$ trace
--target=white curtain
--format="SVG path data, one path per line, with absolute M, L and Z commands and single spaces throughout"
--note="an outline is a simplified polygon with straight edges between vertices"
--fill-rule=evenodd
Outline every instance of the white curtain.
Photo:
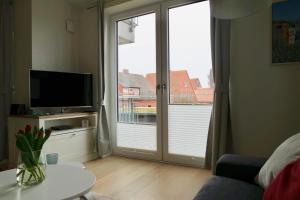
M 0 15 L 1 19 L 0 23 L 0 160 L 1 160 L 7 157 L 7 118 L 9 113 L 11 93 L 11 79 L 12 57 L 12 47 L 13 19 L 13 1 L 9 0 L 0 0 Z
M 98 81 L 99 79 L 98 86 L 99 87 L 98 94 L 98 120 L 97 141 L 98 153 L 99 157 L 103 157 L 108 155 L 112 153 L 111 143 L 110 139 L 108 123 L 106 111 L 106 106 L 104 105 L 105 91 L 105 81 L 104 60 L 104 0 L 99 0 L 98 3 L 98 17 L 99 23 L 98 21 L 99 29 L 99 54 Z

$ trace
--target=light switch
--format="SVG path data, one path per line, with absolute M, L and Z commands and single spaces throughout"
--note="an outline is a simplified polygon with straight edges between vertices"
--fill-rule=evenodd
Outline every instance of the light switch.
M 66 23 L 66 28 L 67 32 L 74 33 L 75 31 L 75 29 L 74 24 L 72 20 L 67 20 Z

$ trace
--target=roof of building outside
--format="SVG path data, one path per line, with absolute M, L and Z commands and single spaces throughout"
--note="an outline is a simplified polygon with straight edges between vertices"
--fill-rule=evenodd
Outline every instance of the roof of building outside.
M 189 75 L 187 70 L 179 70 L 170 72 L 171 80 L 170 78 L 171 88 L 171 95 L 175 95 L 180 94 L 190 95 L 192 99 L 191 100 L 196 103 L 213 103 L 214 88 L 202 88 L 200 80 L 198 78 L 190 79 Z M 140 88 L 140 95 L 139 99 L 141 100 L 149 98 L 154 98 L 156 89 L 156 73 L 152 73 L 146 74 L 146 78 L 142 75 L 138 74 L 132 74 L 127 70 L 123 70 L 123 72 L 119 72 L 119 89 L 128 87 L 127 88 L 131 87 L 136 88 Z
M 212 88 L 197 88 L 196 90 L 195 88 L 195 93 L 197 98 L 197 102 L 206 103 L 213 103 L 214 89 Z
M 118 80 L 120 85 L 125 88 L 131 88 L 129 87 L 136 88 L 140 88 L 140 95 L 142 96 L 146 96 L 151 97 L 155 95 L 155 89 L 154 91 L 150 84 L 144 76 L 139 74 L 133 74 L 125 72 L 119 72 L 118 75 Z

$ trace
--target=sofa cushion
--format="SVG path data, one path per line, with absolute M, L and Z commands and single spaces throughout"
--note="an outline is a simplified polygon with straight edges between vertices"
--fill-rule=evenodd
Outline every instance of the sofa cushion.
M 194 199 L 195 200 L 262 200 L 264 190 L 258 186 L 252 184 L 237 180 L 229 178 L 224 177 L 214 176 L 205 184 Z
M 283 142 L 273 153 L 270 158 L 269 158 L 261 169 L 258 176 L 258 182 L 263 188 L 267 188 L 270 184 L 284 167 L 290 163 L 300 158 L 300 133 L 297 134 L 292 136 Z

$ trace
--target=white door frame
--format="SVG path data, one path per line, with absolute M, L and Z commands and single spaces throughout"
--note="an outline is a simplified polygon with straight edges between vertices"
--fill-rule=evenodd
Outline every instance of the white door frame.
M 166 2 L 162 1 L 150 6 L 130 10 L 111 16 L 109 24 L 110 30 L 109 35 L 110 57 L 109 55 L 110 63 L 110 71 L 111 85 L 110 89 L 111 99 L 111 125 L 113 153 L 117 155 L 126 156 L 136 158 L 155 160 L 159 160 L 165 162 L 175 163 L 185 165 L 200 167 L 204 167 L 204 158 L 195 157 L 170 154 L 168 152 L 168 103 L 169 93 L 168 89 L 169 75 L 169 65 L 168 22 L 168 9 L 182 6 L 203 1 L 206 0 L 172 0 Z M 157 92 L 157 152 L 153 152 L 144 150 L 139 150 L 117 147 L 116 140 L 117 126 L 116 128 L 117 120 L 117 84 L 117 76 L 118 72 L 117 65 L 117 33 L 116 22 L 125 19 L 137 16 L 143 15 L 156 12 L 156 62 L 157 84 L 166 85 L 166 90 L 161 89 L 161 90 Z
M 199 167 L 204 167 L 204 163 L 205 159 L 197 157 L 189 156 L 177 155 L 168 153 L 168 115 L 169 93 L 169 37 L 168 32 L 169 34 L 168 26 L 169 28 L 168 9 L 173 8 L 200 2 L 205 0 L 175 0 L 173 1 L 169 1 L 162 4 L 161 14 L 162 20 L 162 66 L 162 70 L 163 84 L 167 85 L 166 90 L 162 96 L 163 101 L 162 104 L 163 113 L 162 117 L 163 123 L 162 122 L 163 135 L 162 133 L 163 139 L 163 160 L 168 162 L 181 164 Z
M 157 85 L 161 82 L 161 44 L 161 39 L 160 16 L 160 8 L 159 4 L 155 5 L 149 6 L 128 11 L 112 16 L 110 20 L 110 49 L 111 47 L 110 56 L 111 64 L 110 66 L 112 87 L 111 88 L 112 111 L 111 122 L 112 139 L 113 149 L 113 153 L 119 155 L 145 159 L 156 160 L 162 160 L 162 147 L 161 124 L 161 95 L 161 89 L 157 93 L 157 115 L 156 120 L 157 146 L 157 150 L 156 152 L 145 150 L 141 150 L 119 147 L 118 147 L 116 142 L 117 126 L 117 112 L 118 114 L 117 105 L 117 99 L 118 101 L 117 92 L 117 76 L 118 72 L 117 53 L 117 22 L 121 20 L 133 17 L 138 16 L 154 13 L 156 14 L 156 63 Z

